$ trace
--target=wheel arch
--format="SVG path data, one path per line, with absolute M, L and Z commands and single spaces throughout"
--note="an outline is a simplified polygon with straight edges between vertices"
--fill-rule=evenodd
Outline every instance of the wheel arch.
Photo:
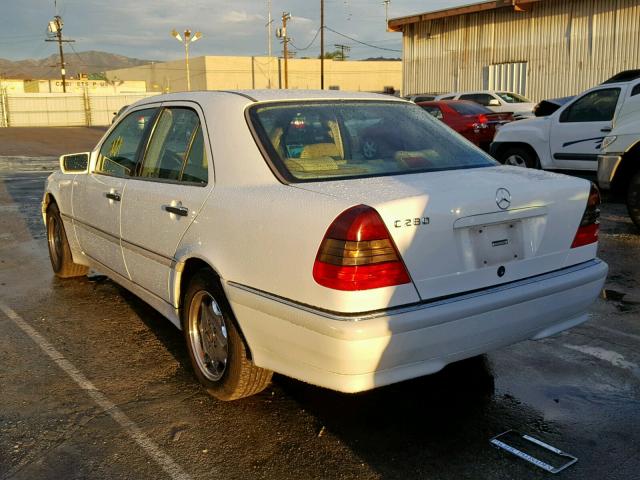
M 640 169 L 640 139 L 624 153 L 622 160 L 616 171 L 616 172 L 611 184 L 611 192 L 614 196 L 625 195 L 631 179 Z
M 41 205 L 41 211 L 43 219 L 43 221 L 46 225 L 46 214 L 48 209 L 51 204 L 58 204 L 53 194 L 49 192 L 45 192 L 43 198 Z
M 537 157 L 539 162 L 541 162 L 541 157 L 537 150 L 530 144 L 525 142 L 511 141 L 503 142 L 499 143 L 495 150 L 495 156 L 496 160 L 500 161 L 500 159 L 509 149 L 514 148 L 522 148 L 532 153 Z
M 220 290 L 225 297 L 224 300 L 233 314 L 231 319 L 234 323 L 246 347 L 247 357 L 251 361 L 253 358 L 251 348 L 244 333 L 231 304 L 228 300 L 223 285 L 223 278 L 215 267 L 207 260 L 198 256 L 192 256 L 180 261 L 177 265 L 180 267 L 174 269 L 175 275 L 173 286 L 174 305 L 180 314 L 179 317 L 182 318 L 182 314 L 184 294 L 191 280 L 195 274 L 203 270 L 207 270 L 216 280 L 219 285 Z

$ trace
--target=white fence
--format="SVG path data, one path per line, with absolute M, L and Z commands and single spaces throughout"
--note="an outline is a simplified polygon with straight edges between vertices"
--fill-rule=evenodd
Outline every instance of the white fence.
M 0 127 L 65 126 L 96 126 L 109 125 L 114 115 L 120 108 L 157 93 L 94 95 L 88 93 L 80 94 L 48 93 L 44 94 L 36 93 L 28 93 L 20 94 L 0 92 Z

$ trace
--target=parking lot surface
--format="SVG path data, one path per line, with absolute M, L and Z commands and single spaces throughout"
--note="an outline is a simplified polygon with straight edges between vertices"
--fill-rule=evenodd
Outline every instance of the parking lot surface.
M 448 367 L 438 374 L 356 395 L 339 394 L 278 376 L 266 391 L 247 399 L 225 404 L 206 395 L 192 374 L 181 333 L 147 305 L 95 271 L 84 279 L 58 280 L 51 272 L 39 205 L 47 172 L 54 167 L 58 146 L 52 141 L 31 149 L 27 132 L 20 147 L 4 140 L 0 149 L 0 307 L 0 371 L 0 479 L 151 478 L 205 478 L 246 479 L 260 478 L 455 479 L 543 479 L 550 475 L 489 445 L 489 438 L 512 428 L 540 439 L 578 457 L 579 462 L 559 475 L 566 479 L 635 479 L 640 471 L 640 240 L 622 205 L 604 204 L 600 255 L 611 267 L 605 295 L 594 305 L 589 323 L 550 339 L 523 343 Z M 102 132 L 84 131 L 68 143 L 71 151 L 87 150 Z

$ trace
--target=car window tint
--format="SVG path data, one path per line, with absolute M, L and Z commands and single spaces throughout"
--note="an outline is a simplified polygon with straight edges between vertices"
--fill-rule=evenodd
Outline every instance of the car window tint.
M 487 114 L 491 114 L 495 112 L 481 105 L 472 102 L 466 101 L 460 101 L 458 102 L 454 102 L 448 103 L 448 106 L 455 110 L 458 113 L 462 115 L 470 115 Z
M 126 116 L 113 130 L 102 145 L 99 152 L 95 172 L 121 177 L 131 176 L 135 170 L 137 159 L 137 153 L 146 130 L 148 128 L 156 109 L 146 109 L 133 112 Z
M 442 97 L 441 100 L 451 100 L 455 98 L 455 95 L 451 96 Z
M 208 180 L 208 165 L 206 151 L 204 143 L 204 138 L 202 130 L 202 125 L 199 125 L 197 129 L 192 143 L 189 152 L 186 163 L 181 178 L 182 181 L 189 182 L 193 182 L 203 184 L 207 184 Z
M 472 101 L 484 106 L 489 106 L 490 102 L 493 98 L 490 94 L 464 94 L 459 97 L 459 100 L 467 100 Z
M 640 84 L 638 84 L 633 87 L 630 97 L 631 96 L 635 96 L 639 94 L 640 94 Z
M 185 108 L 165 108 L 161 113 L 155 126 L 145 156 L 139 176 L 145 178 L 153 178 L 180 181 L 185 165 L 185 161 L 188 157 L 190 149 L 196 139 L 200 124 L 198 116 L 195 111 Z M 201 155 L 199 160 L 201 164 L 203 159 Z
M 443 118 L 443 115 L 441 110 L 439 107 L 435 106 L 425 105 L 420 106 L 427 112 L 434 117 L 440 120 L 444 119 Z
M 560 122 L 587 122 L 610 121 L 613 119 L 620 94 L 620 88 L 611 88 L 593 91 L 585 95 L 577 100 L 566 109 L 561 115 Z
M 500 97 L 504 101 L 507 103 L 531 103 L 531 101 L 525 97 L 512 92 L 496 92 L 496 95 Z
M 494 161 L 462 140 L 459 136 L 436 120 L 419 106 L 406 102 L 309 101 L 292 104 L 277 103 L 257 105 L 250 109 L 250 118 L 272 166 L 287 181 L 312 181 L 354 177 L 369 177 L 429 171 L 482 167 L 495 165 Z

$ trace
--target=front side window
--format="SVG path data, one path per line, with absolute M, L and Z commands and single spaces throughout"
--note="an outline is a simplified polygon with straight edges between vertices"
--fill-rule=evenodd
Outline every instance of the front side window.
M 157 122 L 153 130 L 139 175 L 143 178 L 149 178 L 206 184 L 208 180 L 208 173 L 207 160 L 202 129 L 199 118 L 196 112 L 187 108 L 165 108 L 160 114 Z
M 434 119 L 420 107 L 414 104 L 402 102 L 360 101 L 310 101 L 299 103 L 276 103 L 256 105 L 249 110 L 249 116 L 257 135 L 256 140 L 261 143 L 271 165 L 283 180 L 291 182 L 327 180 L 342 178 L 370 177 L 433 171 L 492 166 L 496 163 L 489 157 L 460 139 L 457 134 Z
M 496 92 L 496 95 L 501 98 L 505 102 L 510 104 L 519 103 L 531 103 L 531 101 L 525 97 L 515 93 L 511 92 Z
M 465 100 L 472 101 L 481 105 L 485 106 L 489 106 L 491 101 L 495 98 L 488 94 L 464 94 L 459 97 L 460 100 Z
M 154 108 L 135 111 L 126 116 L 114 129 L 102 145 L 100 149 L 95 170 L 96 172 L 119 177 L 127 177 L 133 175 L 136 167 L 138 151 L 141 143 L 156 111 Z
M 620 93 L 620 88 L 609 88 L 590 92 L 577 100 L 561 113 L 560 122 L 603 122 L 613 120 Z

